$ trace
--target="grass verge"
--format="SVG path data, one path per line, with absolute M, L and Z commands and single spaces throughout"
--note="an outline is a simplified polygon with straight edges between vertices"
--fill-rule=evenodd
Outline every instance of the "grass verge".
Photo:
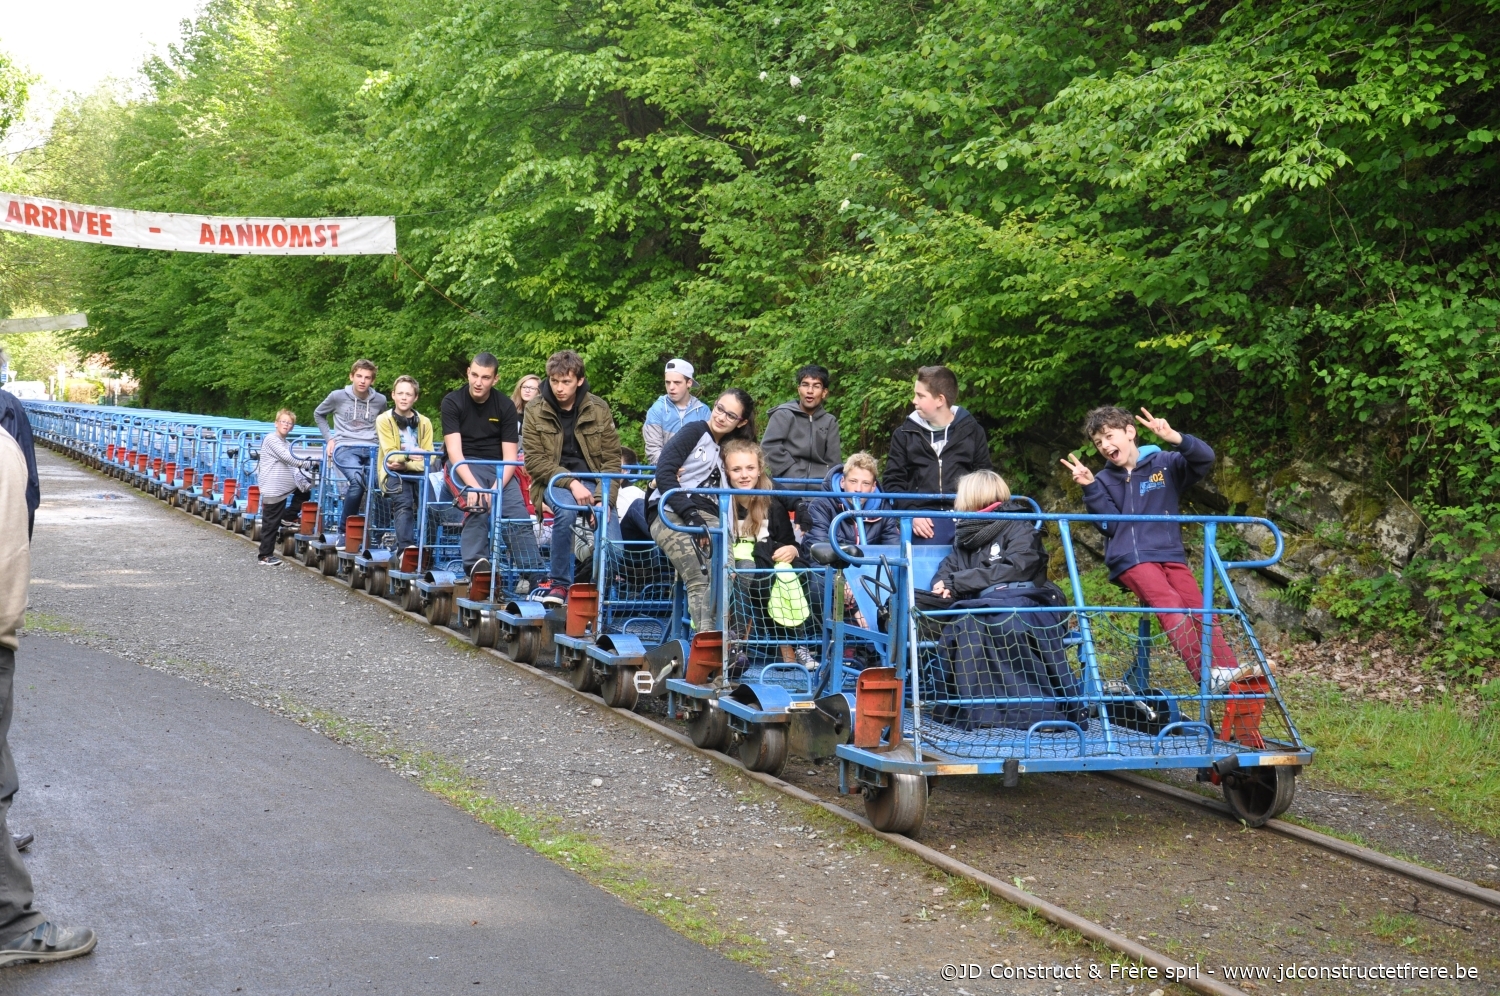
M 1290 710 L 1305 740 L 1319 751 L 1306 773 L 1316 782 L 1350 788 L 1443 813 L 1464 828 L 1500 838 L 1500 721 L 1488 710 L 1465 709 L 1451 698 L 1414 704 L 1393 705 L 1370 699 L 1351 699 L 1334 683 L 1301 677 L 1282 682 Z

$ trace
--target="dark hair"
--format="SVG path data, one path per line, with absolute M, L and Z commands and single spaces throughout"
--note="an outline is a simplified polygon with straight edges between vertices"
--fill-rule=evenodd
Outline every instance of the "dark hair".
M 469 365 L 482 368 L 494 370 L 498 368 L 498 360 L 496 356 L 485 350 L 474 355 Z
M 918 369 L 915 379 L 926 387 L 929 393 L 935 396 L 940 395 L 944 398 L 947 405 L 951 407 L 956 404 L 958 397 L 958 381 L 953 372 L 944 366 L 925 366 Z
M 830 384 L 830 372 L 824 367 L 817 364 L 807 364 L 797 370 L 795 377 L 796 384 L 800 386 L 802 380 L 810 377 L 818 379 L 826 391 Z
M 623 465 L 639 465 L 639 455 L 633 448 L 626 446 L 621 446 L 622 462 Z
M 368 370 L 373 376 L 378 372 L 375 364 L 371 361 L 367 359 L 358 359 L 352 365 L 350 371 L 351 377 L 356 371 L 363 370 Z
M 1091 410 L 1087 414 L 1083 429 L 1084 436 L 1091 441 L 1099 433 L 1107 428 L 1126 429 L 1135 424 L 1132 414 L 1120 406 L 1104 406 Z
M 546 372 L 549 377 L 571 374 L 580 379 L 585 378 L 585 370 L 583 361 L 579 354 L 572 350 L 564 350 L 553 353 L 548 359 L 546 365 Z
M 719 398 L 727 396 L 733 397 L 740 406 L 742 413 L 742 424 L 727 434 L 721 442 L 739 438 L 754 440 L 758 437 L 755 421 L 755 403 L 752 397 L 745 391 L 739 388 L 728 388 L 720 393 Z

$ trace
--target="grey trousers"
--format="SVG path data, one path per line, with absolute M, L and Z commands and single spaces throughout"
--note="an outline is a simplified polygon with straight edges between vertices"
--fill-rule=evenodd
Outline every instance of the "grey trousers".
M 461 556 L 466 570 L 473 566 L 481 557 L 491 557 L 491 516 L 489 510 L 477 512 L 466 512 L 461 531 Z M 530 518 L 518 480 L 513 476 L 501 493 L 501 515 L 502 519 L 526 520 Z M 482 465 L 470 465 L 469 469 L 483 487 L 493 487 L 499 468 Z
M 6 824 L 6 816 L 19 786 L 18 775 L 8 740 L 14 705 L 15 652 L 7 648 L 0 648 L 0 944 L 28 932 L 44 921 L 45 917 L 33 907 L 34 893 L 32 879 L 19 854 Z
M 658 518 L 650 524 L 652 536 L 684 582 L 690 614 L 695 632 L 711 631 L 716 623 L 711 600 L 711 582 L 704 568 L 707 555 L 699 552 L 696 536 L 672 530 L 662 520 L 667 517 L 679 525 L 683 522 L 676 513 L 663 505 Z M 707 513 L 700 513 L 705 524 L 711 529 L 718 526 L 717 516 Z

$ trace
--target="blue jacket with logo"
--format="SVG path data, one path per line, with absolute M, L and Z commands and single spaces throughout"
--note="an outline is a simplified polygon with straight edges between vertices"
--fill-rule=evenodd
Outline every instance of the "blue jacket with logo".
M 1094 481 L 1083 489 L 1084 504 L 1090 514 L 1178 515 L 1180 492 L 1208 475 L 1216 459 L 1213 450 L 1204 441 L 1185 433 L 1174 452 L 1147 445 L 1140 447 L 1138 462 L 1131 472 L 1110 463 L 1097 473 Z M 1111 580 L 1140 563 L 1186 563 L 1180 524 L 1173 522 L 1120 522 L 1098 524 L 1106 539 L 1106 565 Z

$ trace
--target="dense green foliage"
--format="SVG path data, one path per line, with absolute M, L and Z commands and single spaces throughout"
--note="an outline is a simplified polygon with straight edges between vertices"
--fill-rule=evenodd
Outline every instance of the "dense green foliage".
M 711 388 L 739 382 L 769 402 L 790 395 L 789 371 L 809 359 L 832 367 L 846 442 L 879 445 L 903 407 L 913 367 L 941 359 L 960 372 L 967 405 L 989 424 L 1002 459 L 1026 434 L 1069 435 L 1083 408 L 1106 400 L 1145 405 L 1265 466 L 1320 447 L 1369 446 L 1381 459 L 1379 473 L 1424 510 L 1445 555 L 1415 567 L 1472 656 L 1496 637 L 1463 601 L 1484 591 L 1500 490 L 1497 228 L 1499 104 L 1491 86 L 1500 38 L 1496 0 L 1183 3 L 950 0 L 944 4 L 773 0 L 213 0 L 172 58 L 149 65 L 150 96 L 124 105 L 96 100 L 65 115 L 35 169 L 47 191 L 74 199 L 153 209 L 264 214 L 396 213 L 404 259 L 279 259 L 81 251 L 70 276 L 94 324 L 90 342 L 139 375 L 151 404 L 264 414 L 287 401 L 306 411 L 359 353 L 439 388 L 455 382 L 469 349 L 490 347 L 516 376 L 563 344 L 585 353 L 593 381 L 632 423 L 659 391 L 659 361 L 677 353 L 695 360 Z

